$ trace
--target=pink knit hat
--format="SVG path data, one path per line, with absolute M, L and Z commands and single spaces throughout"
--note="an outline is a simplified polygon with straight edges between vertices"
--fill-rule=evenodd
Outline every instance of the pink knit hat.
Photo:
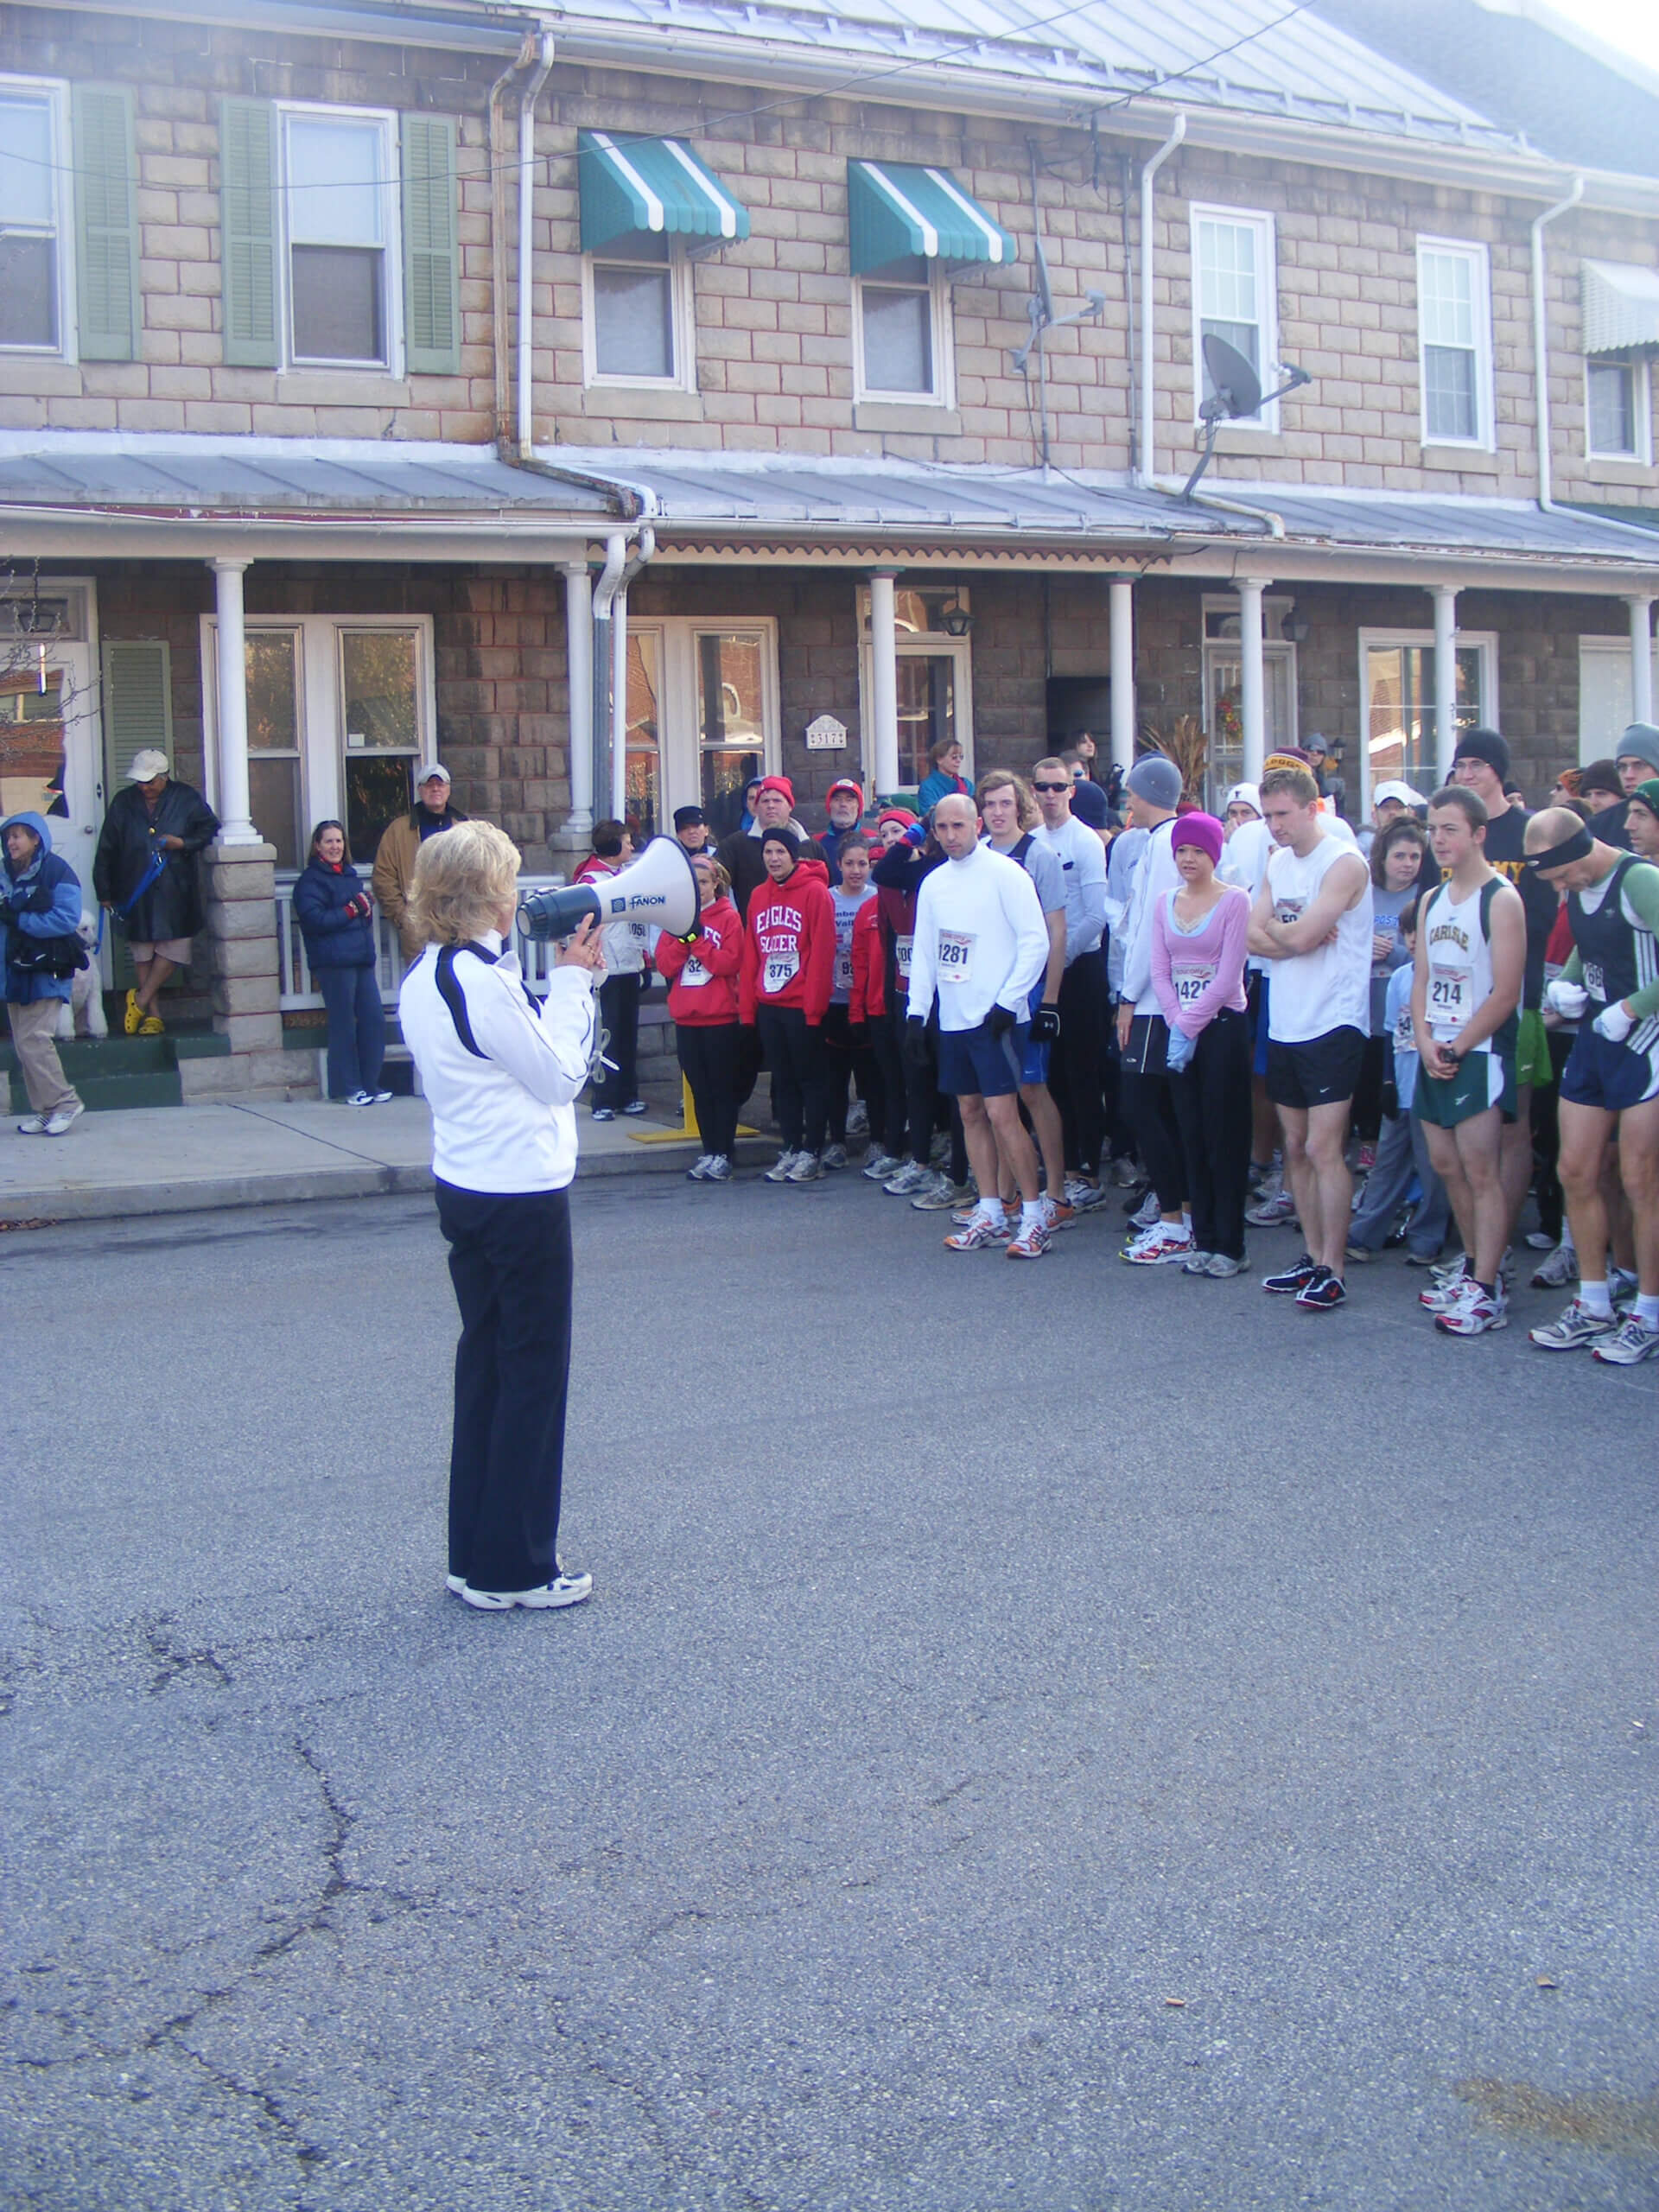
M 1225 834 L 1223 823 L 1209 813 L 1196 810 L 1179 817 L 1175 823 L 1172 836 L 1172 847 L 1176 849 L 1184 845 L 1198 846 L 1208 854 L 1213 865 L 1218 864 L 1224 843 Z

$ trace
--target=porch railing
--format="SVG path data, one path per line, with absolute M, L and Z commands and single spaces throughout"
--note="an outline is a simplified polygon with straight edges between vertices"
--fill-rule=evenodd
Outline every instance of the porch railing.
M 322 1007 L 323 1001 L 307 960 L 303 938 L 292 909 L 292 893 L 297 873 L 280 870 L 276 874 L 275 922 L 278 949 L 280 1005 L 283 1011 Z M 378 954 L 377 971 L 383 998 L 394 1003 L 405 965 L 396 931 L 378 904 L 373 912 Z M 537 996 L 545 993 L 553 948 L 549 943 L 531 941 L 516 931 L 518 950 L 527 985 Z M 518 879 L 521 892 L 560 887 L 568 880 L 561 874 L 524 874 Z

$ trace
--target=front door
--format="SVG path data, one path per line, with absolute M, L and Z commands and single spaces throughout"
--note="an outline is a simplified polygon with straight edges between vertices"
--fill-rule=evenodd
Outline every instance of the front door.
M 0 805 L 6 814 L 34 810 L 47 818 L 54 849 L 68 861 L 80 880 L 85 910 L 93 911 L 91 868 L 105 804 L 99 700 L 92 645 L 86 634 L 86 589 L 43 586 L 40 601 L 9 599 L 3 610 L 9 635 L 0 635 Z

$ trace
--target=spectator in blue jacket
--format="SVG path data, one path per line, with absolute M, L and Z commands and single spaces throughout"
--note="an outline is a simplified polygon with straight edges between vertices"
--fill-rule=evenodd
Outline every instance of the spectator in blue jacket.
M 935 741 L 929 749 L 930 773 L 923 779 L 918 792 L 917 810 L 925 821 L 931 816 L 931 809 L 941 798 L 955 794 L 974 796 L 974 785 L 963 776 L 964 753 L 960 741 L 949 734 Z
M 73 996 L 73 976 L 86 961 L 78 931 L 82 912 L 80 885 L 73 868 L 53 850 L 46 818 L 34 812 L 10 815 L 0 826 L 0 943 L 3 947 L 4 988 L 11 1038 L 32 1112 L 17 1125 L 21 1135 L 64 1135 L 86 1109 L 64 1074 L 54 1041 L 60 1007 Z
M 320 823 L 313 833 L 308 861 L 293 889 L 293 909 L 305 943 L 308 967 L 321 992 L 327 1014 L 327 1086 L 329 1099 L 357 1108 L 387 1102 L 393 1094 L 378 1088 L 385 1054 L 385 1023 L 376 971 L 378 956 L 372 899 L 350 861 L 343 824 L 333 819 Z

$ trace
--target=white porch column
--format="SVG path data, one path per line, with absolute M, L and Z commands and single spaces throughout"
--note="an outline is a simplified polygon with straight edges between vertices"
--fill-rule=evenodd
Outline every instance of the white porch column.
M 612 666 L 611 784 L 610 804 L 613 819 L 626 819 L 626 785 L 627 677 L 628 674 L 627 594 L 626 581 L 613 601 L 611 630 Z
M 1630 628 L 1633 721 L 1653 723 L 1653 704 L 1651 621 L 1652 598 L 1643 595 L 1632 595 L 1627 599 Z
M 586 561 L 564 564 L 569 731 L 569 766 L 571 805 L 565 829 L 574 837 L 588 837 L 593 827 L 594 696 L 592 582 Z
M 218 842 L 226 845 L 259 844 L 261 836 L 251 823 L 247 736 L 243 575 L 249 563 L 243 560 L 216 558 L 210 563 L 216 582 L 218 666 L 217 715 L 219 832 Z
M 1112 764 L 1126 772 L 1133 764 L 1137 718 L 1134 673 L 1134 579 L 1114 576 L 1109 582 L 1109 647 L 1110 751 Z
M 880 571 L 870 575 L 872 677 L 873 763 L 876 794 L 887 797 L 899 787 L 896 672 L 895 571 Z
M 1435 695 L 1434 717 L 1436 780 L 1442 786 L 1449 781 L 1456 750 L 1456 588 L 1441 585 L 1433 589 L 1434 608 Z
M 1250 577 L 1238 580 L 1240 604 L 1241 702 L 1243 780 L 1258 782 L 1262 775 L 1265 750 L 1265 693 L 1263 653 L 1263 595 L 1267 580 Z

